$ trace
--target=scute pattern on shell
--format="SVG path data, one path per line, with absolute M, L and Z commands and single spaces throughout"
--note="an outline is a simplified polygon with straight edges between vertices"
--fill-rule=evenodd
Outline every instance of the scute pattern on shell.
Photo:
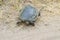
M 37 9 L 30 5 L 29 5 L 25 6 L 25 7 L 22 11 L 20 17 L 21 20 L 28 21 L 35 21 L 36 19 L 34 18 L 37 18 L 38 14 L 38 13 Z

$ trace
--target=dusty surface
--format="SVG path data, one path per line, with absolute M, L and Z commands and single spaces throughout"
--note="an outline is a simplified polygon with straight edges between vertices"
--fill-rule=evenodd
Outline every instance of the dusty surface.
M 24 0 L 22 1 L 23 0 L 18 1 L 20 0 L 2 0 L 4 1 L 0 0 L 0 40 L 60 40 L 60 0 L 29 0 L 31 1 L 26 0 L 24 3 Z M 35 27 L 29 26 L 28 27 L 24 25 L 18 26 L 17 26 L 16 22 L 17 24 L 19 13 L 20 15 L 19 10 L 23 8 L 23 6 L 27 5 L 25 4 L 30 4 L 35 6 L 38 10 L 42 8 L 43 6 L 44 8 L 40 11 L 41 13 L 41 17 L 39 17 L 39 18 L 35 24 L 36 24 Z

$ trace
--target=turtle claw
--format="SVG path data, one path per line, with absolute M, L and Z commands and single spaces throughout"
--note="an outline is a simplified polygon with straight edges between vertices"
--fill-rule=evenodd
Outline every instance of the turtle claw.
M 20 24 L 20 22 L 17 22 L 18 27 Z
M 35 24 L 33 23 L 29 23 L 30 25 L 35 26 Z

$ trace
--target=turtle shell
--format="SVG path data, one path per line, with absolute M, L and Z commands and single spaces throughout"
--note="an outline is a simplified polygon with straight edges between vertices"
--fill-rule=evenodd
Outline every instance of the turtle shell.
M 26 5 L 28 6 L 25 6 L 20 15 L 20 19 L 24 21 L 30 21 L 31 22 L 36 20 L 38 15 L 38 10 L 32 6 L 30 5 Z

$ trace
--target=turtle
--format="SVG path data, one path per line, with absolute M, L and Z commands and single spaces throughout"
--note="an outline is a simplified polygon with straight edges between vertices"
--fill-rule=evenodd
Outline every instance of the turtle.
M 35 26 L 35 23 L 38 17 L 39 15 L 40 17 L 40 12 L 34 7 L 31 5 L 26 5 L 20 12 L 19 19 L 20 21 L 16 23 L 18 24 L 22 23 L 22 22 L 27 24 L 25 25 L 30 25 Z

